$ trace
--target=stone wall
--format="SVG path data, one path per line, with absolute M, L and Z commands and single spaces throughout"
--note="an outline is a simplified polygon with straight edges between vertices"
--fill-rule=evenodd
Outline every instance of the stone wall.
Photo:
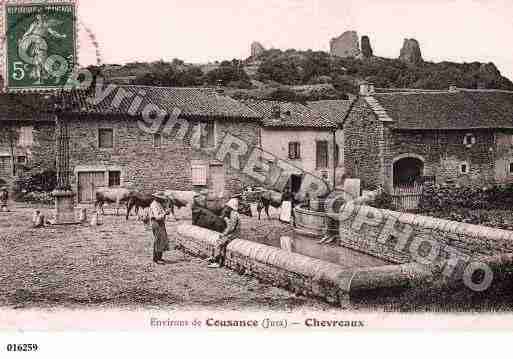
M 294 292 L 298 294 L 322 299 L 330 303 L 346 307 L 351 306 L 352 295 L 364 291 L 399 289 L 406 290 L 413 288 L 430 288 L 437 275 L 434 268 L 414 263 L 399 265 L 389 265 L 377 267 L 357 268 L 346 269 L 337 265 L 272 247 L 241 239 L 235 239 L 227 247 L 225 265 L 239 273 L 253 276 L 263 281 Z M 187 253 L 204 258 L 211 256 L 214 248 L 218 243 L 219 233 L 191 225 L 182 225 L 177 228 L 175 239 Z
M 341 244 L 346 247 L 360 251 L 394 263 L 400 263 L 421 262 L 431 257 L 430 263 L 439 263 L 454 258 L 479 260 L 507 253 L 513 253 L 513 232 L 486 227 L 422 216 L 379 209 L 363 205 L 354 205 L 348 204 L 344 209 L 339 228 Z
M 227 246 L 225 265 L 238 272 L 252 275 L 262 280 L 304 295 L 319 297 L 332 303 L 339 303 L 349 291 L 350 280 L 353 273 L 337 265 L 301 255 L 292 253 L 268 246 L 240 239 L 235 239 Z M 191 225 L 180 225 L 177 230 L 176 240 L 189 253 L 203 258 L 211 256 L 219 238 L 219 233 Z
M 78 183 L 77 172 L 119 170 L 121 174 L 121 186 L 146 192 L 152 192 L 169 189 L 188 191 L 193 189 L 191 161 L 204 161 L 207 165 L 214 160 L 215 151 L 205 152 L 193 149 L 191 145 L 192 129 L 188 131 L 183 140 L 175 138 L 176 129 L 168 135 L 163 134 L 160 147 L 155 147 L 153 135 L 141 130 L 134 119 L 117 116 L 108 118 L 91 117 L 69 120 L 69 127 L 71 146 L 71 167 L 75 174 L 73 181 L 76 191 Z M 259 123 L 254 123 L 217 120 L 216 125 L 216 138 L 218 145 L 222 140 L 226 130 L 252 145 L 259 145 Z M 228 165 L 230 158 L 226 157 L 224 166 L 226 189 L 227 194 L 238 193 L 246 178 L 237 171 L 231 170 Z M 98 145 L 98 128 L 112 128 L 114 132 L 114 149 L 100 149 Z
M 346 176 L 352 178 L 358 178 L 362 180 L 362 188 L 370 190 L 375 189 L 384 184 L 383 169 L 383 124 L 376 116 L 368 106 L 364 99 L 358 99 L 348 117 L 344 126 L 344 166 Z
M 393 174 L 393 164 L 395 159 L 410 154 L 422 157 L 424 161 L 424 176 L 436 176 L 436 183 L 442 183 L 452 181 L 462 186 L 477 186 L 481 187 L 495 183 L 494 159 L 493 150 L 495 146 L 494 132 L 486 130 L 476 131 L 465 130 L 459 131 L 394 131 L 387 127 L 384 132 L 386 145 L 385 156 L 385 174 L 388 181 L 388 186 L 392 186 Z M 464 144 L 464 137 L 470 133 L 476 138 L 475 144 L 468 148 Z M 460 166 L 465 163 L 469 168 L 469 174 L 461 174 Z

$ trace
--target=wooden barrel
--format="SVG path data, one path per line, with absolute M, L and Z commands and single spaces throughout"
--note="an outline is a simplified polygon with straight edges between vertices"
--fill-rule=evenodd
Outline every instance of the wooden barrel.
M 295 230 L 299 233 L 321 238 L 324 234 L 326 226 L 326 222 L 327 218 L 325 213 L 315 211 L 307 210 L 299 206 L 294 209 L 295 212 L 296 228 Z

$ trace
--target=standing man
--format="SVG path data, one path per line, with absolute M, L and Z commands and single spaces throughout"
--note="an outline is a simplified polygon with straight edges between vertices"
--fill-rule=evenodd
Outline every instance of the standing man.
M 220 237 L 218 246 L 214 250 L 213 256 L 208 260 L 212 263 L 207 267 L 212 268 L 219 268 L 223 266 L 226 255 L 226 249 L 228 245 L 232 240 L 240 237 L 240 217 L 238 211 L 238 200 L 235 198 L 231 198 L 226 204 L 221 216 L 224 220 L 226 224 L 226 228 Z
M 280 215 L 280 221 L 288 223 L 292 223 L 293 205 L 293 195 L 291 192 L 289 187 L 287 186 L 282 196 L 282 201 Z
M 8 208 L 9 193 L 6 187 L 2 187 L 0 191 L 0 211 L 2 212 L 7 211 L 5 212 L 10 212 Z
M 153 199 L 149 209 L 149 215 L 151 222 L 152 234 L 154 242 L 153 261 L 158 264 L 163 264 L 164 262 L 162 257 L 164 252 L 169 250 L 169 241 L 165 225 L 166 221 L 166 216 L 169 215 L 169 210 L 164 210 L 164 205 L 169 199 L 165 196 L 161 194 L 152 194 Z

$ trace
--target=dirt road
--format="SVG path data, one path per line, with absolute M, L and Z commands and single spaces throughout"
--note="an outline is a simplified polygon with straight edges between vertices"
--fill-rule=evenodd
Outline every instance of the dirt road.
M 260 283 L 255 279 L 237 274 L 225 269 L 208 269 L 205 261 L 191 257 L 179 251 L 170 251 L 165 254 L 167 265 L 156 265 L 151 261 L 152 249 L 151 235 L 142 224 L 132 217 L 128 222 L 121 216 L 105 215 L 103 226 L 91 227 L 87 225 L 46 227 L 42 229 L 30 229 L 30 221 L 34 208 L 15 206 L 12 213 L 0 213 L 0 306 L 13 308 L 50 307 L 69 307 L 92 308 L 113 307 L 178 309 L 273 310 L 285 311 L 303 309 L 321 310 L 331 308 L 326 304 L 315 300 L 297 296 L 284 290 Z M 169 221 L 168 231 L 172 237 L 175 222 Z

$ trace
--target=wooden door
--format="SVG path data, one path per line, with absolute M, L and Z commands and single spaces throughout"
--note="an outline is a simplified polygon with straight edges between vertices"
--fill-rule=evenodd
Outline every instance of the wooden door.
M 95 192 L 96 188 L 105 186 L 104 172 L 78 172 L 78 199 L 79 203 L 90 203 L 95 201 Z

